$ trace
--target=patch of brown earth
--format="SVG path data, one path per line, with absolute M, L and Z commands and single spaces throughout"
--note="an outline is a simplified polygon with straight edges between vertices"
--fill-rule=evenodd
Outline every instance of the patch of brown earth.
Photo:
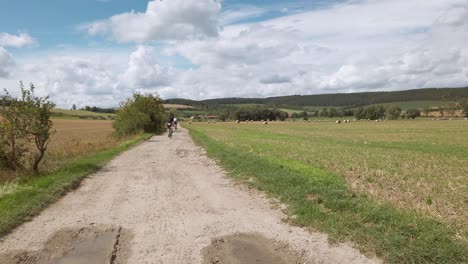
M 280 264 L 303 263 L 308 263 L 303 260 L 303 256 L 289 249 L 288 245 L 283 243 L 277 242 L 273 240 L 267 239 L 259 235 L 241 234 L 234 235 L 213 239 L 211 244 L 203 250 L 204 262 L 206 264 Z

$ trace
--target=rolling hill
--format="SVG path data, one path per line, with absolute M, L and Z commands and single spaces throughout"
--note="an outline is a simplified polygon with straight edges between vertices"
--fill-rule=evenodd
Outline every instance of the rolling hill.
M 468 100 L 468 86 L 461 88 L 435 88 L 417 89 L 401 91 L 375 92 L 327 94 L 309 95 L 295 95 L 274 97 L 262 98 L 224 98 L 203 100 L 199 101 L 187 99 L 171 99 L 165 100 L 165 103 L 172 104 L 186 105 L 196 107 L 213 107 L 225 105 L 242 105 L 246 104 L 250 105 L 255 104 L 272 106 L 293 109 L 301 109 L 304 107 L 318 106 L 323 107 L 351 107 L 391 103 L 398 102 L 402 103 L 409 102 L 430 102 L 436 105 L 441 102 L 451 103 L 455 101 L 459 101 Z

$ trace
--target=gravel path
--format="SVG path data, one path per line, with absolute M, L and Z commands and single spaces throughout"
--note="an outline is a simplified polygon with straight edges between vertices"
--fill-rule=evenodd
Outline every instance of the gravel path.
M 375 259 L 369 259 L 347 245 L 330 246 L 325 235 L 290 226 L 281 221 L 285 216 L 260 194 L 230 180 L 216 164 L 204 155 L 202 150 L 194 144 L 186 129 L 179 129 L 171 140 L 165 136 L 156 136 L 115 158 L 104 168 L 83 181 L 80 188 L 70 193 L 29 222 L 22 225 L 9 235 L 0 240 L 0 263 L 61 263 L 60 258 L 73 251 L 64 247 L 70 247 L 76 251 L 85 250 L 86 244 L 75 245 L 81 239 L 95 239 L 101 241 L 110 241 L 106 237 L 98 239 L 100 233 L 114 234 L 109 246 L 109 263 L 238 263 L 233 260 L 225 261 L 224 254 L 243 254 L 238 250 L 220 250 L 219 256 L 210 246 L 229 241 L 234 236 L 243 237 L 233 244 L 246 250 L 252 247 L 242 247 L 242 242 L 251 238 L 265 239 L 272 242 L 269 250 L 284 259 L 284 263 L 380 263 Z

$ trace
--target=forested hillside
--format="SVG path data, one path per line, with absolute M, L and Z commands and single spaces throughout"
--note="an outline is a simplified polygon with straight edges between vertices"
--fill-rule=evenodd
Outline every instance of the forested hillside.
M 334 106 L 338 107 L 351 106 L 360 106 L 385 103 L 396 102 L 423 101 L 459 101 L 468 99 L 468 87 L 462 88 L 437 88 L 417 89 L 401 91 L 383 92 L 367 92 L 361 93 L 339 94 L 302 95 L 282 96 L 278 97 L 260 98 L 231 98 L 211 99 L 199 101 L 184 99 L 168 99 L 164 103 L 189 105 L 194 106 L 211 106 L 237 104 L 261 104 L 275 106 L 294 106 L 298 107 L 307 106 Z

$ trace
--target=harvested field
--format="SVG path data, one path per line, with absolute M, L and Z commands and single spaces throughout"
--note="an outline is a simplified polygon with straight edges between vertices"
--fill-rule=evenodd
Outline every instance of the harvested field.
M 379 122 L 367 121 L 338 124 L 334 122 L 273 122 L 265 126 L 261 122 L 241 123 L 194 123 L 188 126 L 195 141 L 204 147 L 209 155 L 217 160 L 230 175 L 239 181 L 264 192 L 286 205 L 284 211 L 289 214 L 288 222 L 327 233 L 332 240 L 352 241 L 364 251 L 375 253 L 389 263 L 467 263 L 468 259 L 468 166 L 466 162 L 468 155 L 468 143 L 466 139 L 468 122 L 463 120 L 443 121 L 405 120 Z
M 57 114 L 61 114 L 65 116 L 66 117 L 71 117 L 88 116 L 103 117 L 107 118 L 110 116 L 112 117 L 116 115 L 112 113 L 100 113 L 82 110 L 70 110 L 62 109 L 54 108 L 56 109 L 52 109 L 52 113 Z
M 368 196 L 379 201 L 387 202 L 399 208 L 414 210 L 429 215 L 455 227 L 460 238 L 468 239 L 468 139 L 468 122 L 464 120 L 442 121 L 419 120 L 415 121 L 388 121 L 379 123 L 366 121 L 338 125 L 333 122 L 313 122 L 309 123 L 281 122 L 270 123 L 268 126 L 252 123 L 231 124 L 233 123 L 215 124 L 194 123 L 191 127 L 228 146 L 244 152 L 254 153 L 260 156 L 294 162 L 309 166 L 326 170 L 341 176 L 352 190 L 358 194 Z
M 95 152 L 115 146 L 120 140 L 112 136 L 114 130 L 111 121 L 103 120 L 77 120 L 53 119 L 55 132 L 52 137 L 50 144 L 42 165 L 42 169 L 53 170 L 58 168 L 75 157 Z M 14 173 L 4 171 L 0 173 L 0 180 L 10 179 L 15 177 Z
M 59 155 L 64 157 L 68 157 L 100 150 L 114 145 L 117 140 L 112 135 L 113 131 L 112 122 L 103 120 L 102 121 L 92 120 L 70 120 L 54 119 L 54 128 L 56 131 L 52 137 L 51 143 L 49 145 L 49 155 Z
M 56 130 L 49 145 L 49 151 L 44 162 L 44 166 L 48 169 L 54 169 L 60 167 L 63 163 L 72 158 L 106 149 L 116 145 L 120 140 L 111 135 L 114 131 L 111 121 L 101 120 L 70 120 L 54 119 L 54 129 Z

